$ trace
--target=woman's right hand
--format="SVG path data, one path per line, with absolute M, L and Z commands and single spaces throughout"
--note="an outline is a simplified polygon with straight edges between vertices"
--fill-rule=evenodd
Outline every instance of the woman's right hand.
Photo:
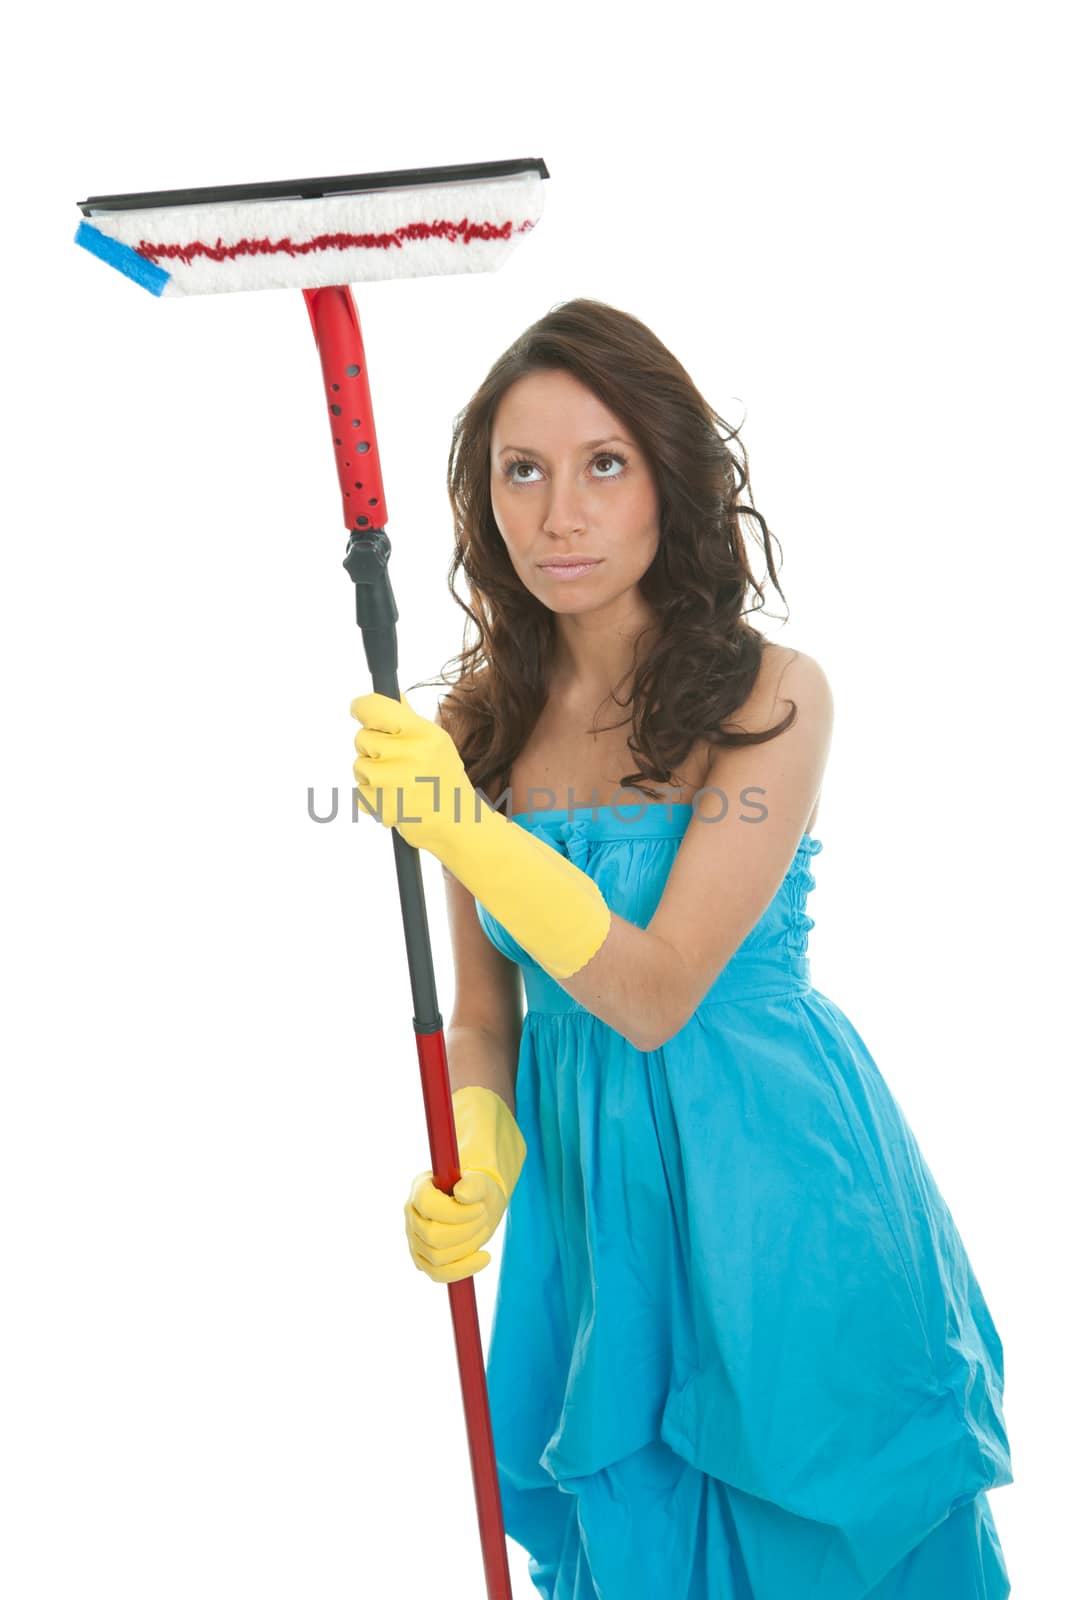
M 485 1172 L 464 1170 L 451 1195 L 437 1188 L 431 1171 L 423 1171 L 415 1178 L 405 1209 L 406 1227 L 409 1249 L 416 1266 L 438 1282 L 453 1282 L 472 1275 L 486 1266 L 492 1257 L 480 1247 L 494 1234 L 509 1200 L 499 1184 Z
M 525 1142 L 508 1105 L 492 1090 L 471 1084 L 452 1093 L 461 1176 L 451 1195 L 435 1186 L 431 1170 L 417 1174 L 404 1210 L 409 1249 L 416 1266 L 438 1282 L 453 1282 L 470 1276 L 488 1265 L 491 1256 L 480 1248 L 493 1234 L 507 1208 L 525 1158 Z

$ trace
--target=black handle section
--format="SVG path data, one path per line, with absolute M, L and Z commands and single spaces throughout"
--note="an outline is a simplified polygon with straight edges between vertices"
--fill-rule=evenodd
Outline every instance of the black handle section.
M 351 535 L 343 562 L 356 587 L 356 615 L 374 691 L 400 702 L 396 626 L 398 611 L 387 571 L 391 544 L 383 529 L 362 530 Z M 391 829 L 414 1011 L 413 1024 L 415 1033 L 436 1033 L 443 1025 L 437 998 L 419 854 L 395 828 Z

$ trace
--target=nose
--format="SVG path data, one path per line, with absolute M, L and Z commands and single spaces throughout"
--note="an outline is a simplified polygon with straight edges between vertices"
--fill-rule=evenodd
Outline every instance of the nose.
M 583 528 L 584 524 L 579 493 L 574 484 L 566 482 L 563 477 L 558 477 L 553 484 L 543 526 L 545 532 L 556 536 L 567 537 Z

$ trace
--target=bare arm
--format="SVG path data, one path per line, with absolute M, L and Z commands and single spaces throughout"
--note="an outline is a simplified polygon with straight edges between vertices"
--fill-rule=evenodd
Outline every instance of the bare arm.
M 506 1048 L 502 1041 L 476 1028 L 452 1024 L 444 1031 L 451 1091 L 471 1085 L 486 1087 L 498 1095 L 515 1116 L 515 1084 L 517 1055 Z
M 607 938 L 586 965 L 560 984 L 569 994 L 644 1052 L 659 1048 L 689 1021 L 697 1006 L 775 896 L 792 861 L 820 787 L 830 745 L 833 711 L 831 690 L 819 664 L 799 654 L 782 675 L 780 693 L 796 701 L 797 715 L 792 727 L 765 744 L 723 750 L 712 773 L 729 806 L 721 821 L 707 822 L 723 805 L 713 794 L 697 810 L 683 840 L 654 917 L 645 930 L 613 914 Z M 744 727 L 774 726 L 788 708 L 782 700 L 772 706 L 761 697 L 754 701 L 750 720 L 733 719 Z M 755 822 L 741 807 L 763 807 L 766 814 Z

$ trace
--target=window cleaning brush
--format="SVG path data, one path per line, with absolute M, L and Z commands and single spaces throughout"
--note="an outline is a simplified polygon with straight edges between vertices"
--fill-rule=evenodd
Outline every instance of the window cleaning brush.
M 286 288 L 302 289 L 320 356 L 330 434 L 349 538 L 342 564 L 356 586 L 356 615 L 374 691 L 399 701 L 395 602 L 388 574 L 387 513 L 360 322 L 349 283 L 496 270 L 541 217 L 547 167 L 539 158 L 220 187 L 91 196 L 78 204 L 83 215 L 74 242 L 158 297 Z M 439 1012 L 418 852 L 393 827 L 392 837 L 414 1011 L 413 1020 L 435 1185 L 450 1194 L 461 1175 L 441 1016 Z M 448 1284 L 488 1598 L 510 1600 L 511 1592 L 473 1277 Z

